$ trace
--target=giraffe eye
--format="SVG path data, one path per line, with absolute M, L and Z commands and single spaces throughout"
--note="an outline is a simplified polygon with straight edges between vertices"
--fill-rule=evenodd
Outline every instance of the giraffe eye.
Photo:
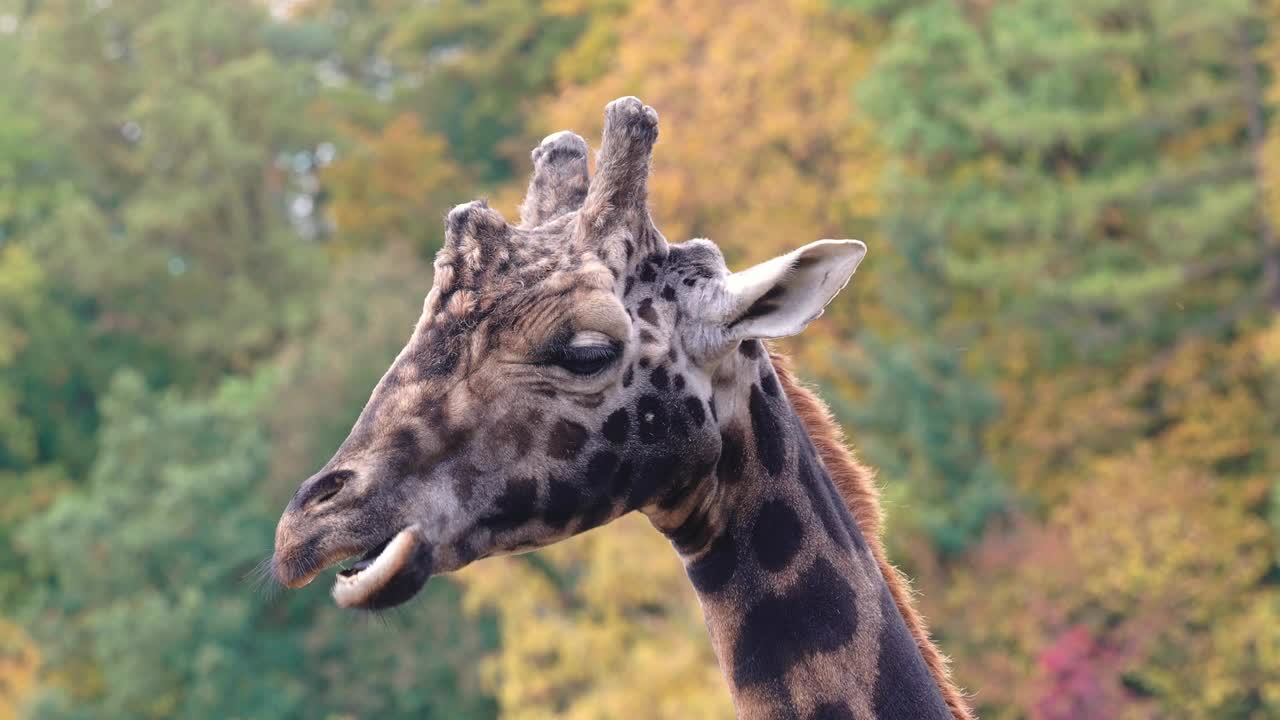
M 587 376 L 596 374 L 614 362 L 619 354 L 619 349 L 616 344 L 604 345 L 568 346 L 561 349 L 553 359 L 553 363 L 577 375 Z

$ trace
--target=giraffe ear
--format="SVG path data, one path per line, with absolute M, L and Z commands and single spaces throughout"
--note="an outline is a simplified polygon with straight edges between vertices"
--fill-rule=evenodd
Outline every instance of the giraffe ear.
M 730 275 L 725 280 L 725 288 L 729 298 L 729 312 L 725 315 L 727 332 L 732 339 L 777 338 L 797 334 L 822 313 L 824 308 L 847 283 L 866 253 L 866 245 L 856 240 L 821 240 L 750 268 Z

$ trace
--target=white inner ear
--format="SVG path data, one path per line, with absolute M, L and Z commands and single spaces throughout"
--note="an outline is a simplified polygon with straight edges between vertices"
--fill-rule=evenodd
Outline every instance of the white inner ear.
M 727 277 L 724 284 L 730 308 L 725 317 L 727 334 L 733 339 L 784 337 L 798 333 L 821 314 L 824 308 L 847 283 L 866 253 L 866 246 L 857 240 L 821 240 Z

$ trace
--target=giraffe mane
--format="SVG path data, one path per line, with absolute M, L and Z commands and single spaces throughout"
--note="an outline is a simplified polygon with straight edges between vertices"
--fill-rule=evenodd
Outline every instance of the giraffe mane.
M 864 537 L 898 608 L 945 700 L 956 720 L 974 720 L 964 694 L 950 678 L 949 661 L 931 640 L 925 620 L 914 607 L 909 580 L 887 559 L 882 542 L 883 513 L 879 501 L 879 491 L 874 481 L 874 472 L 858 461 L 844 441 L 844 434 L 825 402 L 795 377 L 788 357 L 770 349 L 770 359 L 788 399 L 801 419 L 833 481 Z

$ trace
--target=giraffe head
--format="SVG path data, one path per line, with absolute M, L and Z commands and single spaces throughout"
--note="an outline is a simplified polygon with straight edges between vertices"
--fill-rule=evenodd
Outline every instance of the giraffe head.
M 516 227 L 480 201 L 458 206 L 446 218 L 446 241 L 435 262 L 434 284 L 412 336 L 376 387 L 349 436 L 326 466 L 300 486 L 278 524 L 272 567 L 279 582 L 297 588 L 343 558 L 360 558 L 336 577 L 333 593 L 339 605 L 372 608 L 392 606 L 413 597 L 430 575 L 456 570 L 479 558 L 534 549 L 606 523 L 627 512 L 672 513 L 696 503 L 713 477 L 722 446 L 713 386 L 742 340 L 786 336 L 801 330 L 845 284 L 866 251 L 857 241 L 819 241 L 739 273 L 730 273 L 718 248 L 705 239 L 670 246 L 653 225 L 646 209 L 646 181 L 658 116 L 633 97 L 609 104 L 596 177 L 588 177 L 586 142 L 567 131 L 550 136 L 533 151 L 534 174 Z

